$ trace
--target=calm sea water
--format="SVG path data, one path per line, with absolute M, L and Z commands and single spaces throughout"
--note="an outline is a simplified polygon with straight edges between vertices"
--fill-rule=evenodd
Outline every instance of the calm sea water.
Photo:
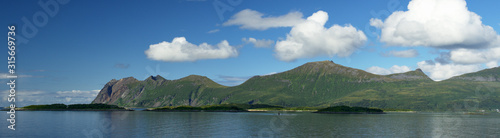
M 7 128 L 7 113 L 2 113 L 2 117 L 0 133 L 0 137 L 115 137 L 119 138 L 126 137 L 254 137 L 500 137 L 500 114 L 478 115 L 465 115 L 450 113 L 399 113 L 377 114 L 321 114 L 294 112 L 285 112 L 278 116 L 276 112 L 247 112 L 243 113 L 203 112 L 155 112 L 135 111 L 131 112 L 119 111 L 17 111 L 16 130 L 12 131 Z

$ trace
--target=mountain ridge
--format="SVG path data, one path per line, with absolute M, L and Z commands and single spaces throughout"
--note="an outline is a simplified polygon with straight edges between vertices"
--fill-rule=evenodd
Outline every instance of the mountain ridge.
M 337 64 L 332 61 L 319 61 L 306 63 L 290 70 L 270 75 L 252 77 L 240 85 L 230 87 L 219 84 L 205 76 L 191 75 L 175 80 L 168 80 L 158 75 L 149 77 L 142 81 L 129 77 L 118 80 L 113 79 L 104 86 L 92 103 L 103 103 L 129 107 L 152 107 L 185 105 L 198 106 L 228 103 L 267 104 L 291 107 L 306 106 L 354 105 L 383 108 L 400 108 L 422 110 L 432 110 L 437 109 L 441 110 L 461 101 L 465 101 L 470 97 L 474 97 L 473 88 L 468 88 L 482 85 L 490 87 L 497 91 L 490 92 L 493 104 L 482 106 L 487 107 L 500 105 L 500 91 L 494 88 L 500 88 L 500 83 L 492 81 L 472 81 L 468 80 L 435 82 L 419 69 L 402 73 L 383 75 L 372 74 L 363 70 L 348 67 Z M 486 70 L 486 73 L 479 71 L 480 75 L 489 74 L 500 74 L 499 70 Z M 478 73 L 464 76 L 477 76 Z
M 385 76 L 395 79 L 402 80 L 413 80 L 430 81 L 434 81 L 425 74 L 422 70 L 418 68 L 418 69 L 411 71 L 401 73 L 397 73 L 386 75 Z
M 491 68 L 482 70 L 475 72 L 465 74 L 457 76 L 455 76 L 449 79 L 447 79 L 448 81 L 459 80 L 478 81 L 498 82 L 500 82 L 500 67 L 493 67 L 495 68 Z

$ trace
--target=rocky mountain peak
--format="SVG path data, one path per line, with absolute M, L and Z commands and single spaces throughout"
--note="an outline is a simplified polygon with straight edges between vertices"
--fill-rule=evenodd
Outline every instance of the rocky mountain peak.
M 398 73 L 394 74 L 386 75 L 387 77 L 400 80 L 416 80 L 429 81 L 433 81 L 419 68 L 413 71 L 410 71 L 402 73 Z
M 145 81 L 149 81 L 147 80 L 152 81 L 157 81 L 166 80 L 166 79 L 159 75 L 155 75 L 157 76 L 152 76 L 148 77 Z
M 423 71 L 419 68 L 418 68 L 414 71 L 418 72 L 422 72 L 423 74 Z

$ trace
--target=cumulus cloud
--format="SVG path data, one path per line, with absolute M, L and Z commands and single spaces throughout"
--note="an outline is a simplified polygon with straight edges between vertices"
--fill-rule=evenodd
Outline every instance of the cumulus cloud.
M 287 35 L 286 40 L 278 41 L 276 43 L 275 50 L 277 58 L 284 61 L 293 61 L 299 58 L 307 58 L 324 55 L 328 56 L 332 56 L 336 55 L 342 57 L 348 56 L 364 44 L 367 38 L 364 33 L 349 25 L 344 26 L 334 25 L 329 28 L 325 28 L 324 26 L 328 19 L 328 14 L 323 11 L 319 11 L 308 17 L 306 21 L 300 23 L 293 26 L 291 30 Z
M 500 37 L 494 29 L 490 26 L 483 24 L 480 16 L 473 12 L 469 11 L 465 0 L 412 0 L 408 6 L 408 11 L 398 11 L 394 12 L 383 21 L 380 19 L 370 19 L 370 25 L 381 29 L 380 41 L 393 46 L 424 46 L 448 50 L 447 52 L 441 52 L 438 57 L 433 60 L 418 62 L 418 66 L 424 71 L 430 74 L 429 77 L 435 80 L 443 80 L 455 76 L 480 70 L 485 65 L 490 68 L 498 65 L 498 61 L 500 61 Z
M 408 6 L 408 11 L 400 11 L 394 12 L 387 18 L 383 21 L 379 19 L 370 19 L 370 25 L 381 29 L 381 34 L 380 41 L 384 42 L 389 45 L 400 46 L 427 46 L 447 49 L 464 48 L 474 49 L 492 47 L 500 38 L 492 27 L 482 24 L 481 17 L 475 13 L 468 10 L 465 0 L 412 0 Z
M 198 60 L 207 59 L 223 59 L 231 57 L 235 57 L 238 56 L 238 52 L 236 48 L 232 46 L 225 40 L 222 41 L 214 47 L 214 46 L 204 43 L 197 45 L 190 43 L 183 37 L 176 37 L 170 42 L 163 42 L 156 44 L 150 45 L 150 48 L 145 51 L 145 53 L 149 59 L 170 62 L 194 61 Z
M 242 41 L 246 43 L 252 43 L 255 47 L 260 48 L 265 48 L 270 47 L 273 43 L 274 45 L 274 41 L 272 40 L 261 39 L 259 40 L 251 37 L 249 38 L 242 38 Z
M 371 18 L 370 21 L 370 25 L 375 27 L 378 28 L 382 28 L 384 25 L 383 21 L 379 19 L 373 18 Z
M 436 81 L 439 81 L 447 79 L 452 77 L 461 75 L 467 73 L 478 71 L 481 69 L 481 66 L 477 64 L 468 65 L 456 64 L 453 63 L 447 64 L 436 63 L 432 61 L 422 61 L 417 63 L 418 67 L 423 70 L 423 71 L 428 73 L 430 78 Z
M 384 75 L 391 74 L 391 71 L 387 69 L 381 67 L 375 66 L 373 66 L 365 70 L 368 72 L 375 74 Z
M 498 48 L 493 48 L 485 50 L 466 49 L 462 49 L 452 50 L 450 53 L 450 59 L 456 63 L 463 64 L 476 64 L 480 63 L 497 62 L 500 60 L 500 47 L 496 47 Z
M 415 57 L 419 55 L 418 51 L 414 49 L 408 49 L 410 50 L 396 51 L 390 51 L 382 54 L 385 56 L 403 57 L 406 58 Z
M 381 67 L 375 66 L 369 67 L 371 68 L 366 69 L 366 71 L 374 74 L 385 75 L 397 73 L 402 73 L 406 72 L 411 71 L 410 67 L 406 66 L 403 66 L 393 65 L 391 68 L 387 69 Z
M 498 62 L 496 61 L 492 61 L 487 63 L 486 64 L 487 68 L 491 68 L 498 67 Z
M 433 60 L 437 62 L 438 62 L 442 64 L 448 64 L 452 62 L 450 58 L 450 52 L 439 52 L 438 54 L 440 55 Z
M 304 21 L 302 18 L 302 13 L 298 12 L 291 12 L 285 15 L 280 16 L 276 17 L 264 17 L 263 18 L 264 14 L 250 9 L 246 9 L 237 13 L 230 18 L 227 22 L 223 23 L 223 26 L 228 26 L 235 25 L 240 26 L 241 29 L 261 30 L 265 30 L 269 28 L 278 27 L 290 27 L 295 25 Z

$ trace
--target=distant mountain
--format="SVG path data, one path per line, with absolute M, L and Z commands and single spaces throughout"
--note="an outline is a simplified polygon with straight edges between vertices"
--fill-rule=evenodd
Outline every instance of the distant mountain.
M 198 103 L 197 96 L 207 88 L 225 88 L 227 87 L 216 83 L 208 78 L 203 76 L 192 75 L 176 80 L 167 80 L 158 75 L 154 77 L 152 75 L 143 81 L 139 81 L 134 78 L 130 77 L 118 80 L 112 80 L 106 84 L 97 96 L 92 103 L 102 103 L 133 107 L 156 107 L 170 105 L 193 105 L 191 106 L 204 105 Z
M 458 76 L 453 77 L 447 80 L 454 81 L 459 80 L 470 81 L 474 81 L 493 82 L 500 82 L 500 67 L 497 67 L 493 68 L 487 69 L 472 73 L 465 74 Z
M 106 84 L 92 103 L 103 103 L 129 107 L 154 107 L 185 105 L 198 106 L 228 103 L 267 104 L 291 107 L 306 106 L 324 106 L 343 105 L 421 110 L 433 110 L 464 109 L 473 103 L 463 104 L 472 100 L 478 108 L 500 108 L 500 84 L 497 80 L 500 73 L 498 68 L 485 70 L 474 73 L 462 75 L 462 78 L 471 77 L 475 80 L 454 78 L 445 81 L 437 82 L 433 81 L 419 69 L 403 73 L 384 75 L 377 75 L 361 70 L 338 65 L 331 61 L 320 61 L 307 63 L 291 70 L 271 75 L 255 76 L 240 85 L 231 87 L 223 86 L 203 76 L 192 75 L 176 80 L 166 80 L 160 76 L 150 77 L 143 81 L 139 81 L 131 77 L 118 80 L 112 80 Z M 486 78 L 493 78 L 497 81 L 477 81 L 477 75 Z M 487 96 L 477 96 L 482 93 Z M 488 89 L 477 89 L 483 87 Z
M 386 75 L 387 77 L 400 80 L 415 81 L 434 81 L 428 77 L 421 69 L 416 69 L 416 70 L 403 73 L 399 73 L 395 74 Z

